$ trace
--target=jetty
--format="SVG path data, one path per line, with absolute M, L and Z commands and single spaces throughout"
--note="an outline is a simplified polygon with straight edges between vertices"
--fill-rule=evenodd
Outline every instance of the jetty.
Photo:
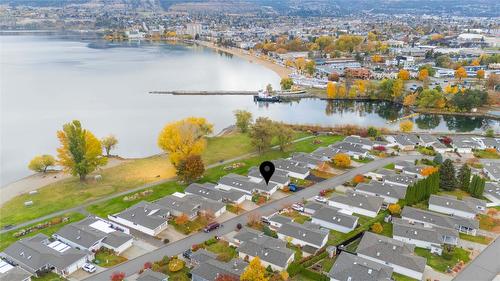
M 180 95 L 187 96 L 210 95 L 238 95 L 257 96 L 259 92 L 257 91 L 253 91 L 233 90 L 227 91 L 221 90 L 213 91 L 177 90 L 173 90 L 171 91 L 150 91 L 149 94 L 166 95 Z M 276 96 L 284 99 L 305 98 L 313 98 L 317 96 L 309 93 L 303 90 L 298 91 L 279 91 L 273 92 L 272 96 Z

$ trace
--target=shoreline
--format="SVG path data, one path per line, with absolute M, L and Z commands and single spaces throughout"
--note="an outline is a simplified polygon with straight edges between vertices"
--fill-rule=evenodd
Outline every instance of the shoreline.
M 203 41 L 193 41 L 194 43 L 211 49 L 217 51 L 219 51 L 231 54 L 240 58 L 246 60 L 251 63 L 256 63 L 265 67 L 273 71 L 281 77 L 279 78 L 288 78 L 290 74 L 292 74 L 292 70 L 256 56 L 250 54 L 241 49 L 237 48 L 231 48 L 221 47 L 209 42 Z

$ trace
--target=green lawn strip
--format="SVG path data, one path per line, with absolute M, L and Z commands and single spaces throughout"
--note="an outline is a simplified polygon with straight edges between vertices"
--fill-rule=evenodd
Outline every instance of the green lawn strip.
M 332 257 L 334 258 L 330 258 L 328 257 L 322 260 L 322 267 L 325 272 L 329 272 L 335 262 L 336 258 L 336 256 Z
M 422 248 L 416 247 L 415 250 L 415 254 L 419 256 L 423 257 L 427 259 L 427 265 L 431 266 L 434 269 L 440 272 L 445 272 L 448 268 L 452 269 L 460 260 L 466 263 L 470 260 L 469 255 L 471 254 L 467 250 L 457 247 L 455 248 L 453 253 L 450 259 L 446 259 L 442 256 L 435 254 L 430 254 L 430 250 Z M 443 253 L 444 255 L 444 250 Z
M 477 150 L 473 152 L 474 156 L 478 158 L 491 159 L 500 159 L 500 154 L 499 154 L 495 152 L 483 150 Z
M 395 168 L 395 164 L 394 163 L 390 163 L 386 165 L 383 167 L 386 169 L 394 170 Z
M 472 236 L 473 235 L 468 235 L 464 233 L 459 233 L 460 240 L 461 239 L 481 244 L 488 245 L 492 240 L 492 238 L 480 235 Z
M 346 250 L 350 252 L 356 252 L 357 247 L 359 244 L 361 240 L 362 239 L 357 239 L 346 246 L 345 249 Z
M 66 281 L 68 280 L 60 276 L 53 272 L 49 272 L 40 277 L 32 277 L 31 280 L 34 281 Z
M 418 279 L 415 279 L 398 273 L 394 272 L 393 271 L 392 278 L 393 280 L 398 281 L 418 281 Z
M 294 222 L 296 222 L 302 224 L 306 221 L 310 221 L 311 219 L 311 217 L 307 216 L 302 214 L 297 211 L 293 210 L 294 211 L 283 213 L 284 217 L 285 216 L 292 218 Z
M 392 238 L 393 228 L 393 224 L 391 223 L 387 223 L 383 221 L 381 223 L 383 227 L 383 231 L 380 233 L 378 234 L 383 235 Z
M 227 262 L 234 258 L 238 257 L 238 253 L 235 247 L 229 246 L 227 242 L 218 240 L 217 242 L 212 244 L 205 247 L 206 249 L 207 250 L 216 254 L 221 258 L 218 259 L 220 259 Z
M 96 252 L 95 257 L 94 263 L 102 267 L 111 267 L 124 262 L 127 261 L 127 258 L 117 255 L 110 250 L 102 249 L 101 249 Z
M 373 161 L 375 159 L 370 158 L 366 158 L 358 159 L 351 157 L 352 160 L 359 163 L 363 163 L 365 164 Z
M 455 189 L 451 191 L 445 190 L 440 190 L 438 193 L 438 195 L 448 195 L 456 197 L 463 197 L 461 198 L 471 197 L 471 195 L 467 192 L 458 188 Z
M 56 216 L 56 218 L 61 217 L 68 217 L 69 219 L 68 221 L 64 222 L 39 230 L 35 230 L 28 234 L 24 236 L 20 237 L 14 237 L 14 234 L 22 230 L 22 229 L 14 230 L 10 231 L 0 234 L 0 252 L 6 248 L 11 244 L 20 239 L 31 237 L 37 234 L 42 233 L 48 236 L 50 236 L 66 225 L 83 219 L 85 216 L 84 214 L 74 212 L 76 213 L 70 213 L 59 216 Z M 54 218 L 30 225 L 24 228 L 24 229 L 28 229 L 29 227 L 44 223 L 52 220 Z
M 356 214 L 352 214 L 359 217 L 358 224 L 360 225 L 355 229 L 348 233 L 342 233 L 334 230 L 330 230 L 330 233 L 327 244 L 330 245 L 337 245 L 342 242 L 356 235 L 361 232 L 369 230 L 372 224 L 376 222 L 383 222 L 384 217 L 388 214 L 388 211 L 383 211 L 378 214 L 375 218 L 370 218 L 362 215 Z

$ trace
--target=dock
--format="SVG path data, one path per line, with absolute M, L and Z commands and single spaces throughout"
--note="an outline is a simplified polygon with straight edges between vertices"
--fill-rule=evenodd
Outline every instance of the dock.
M 205 91 L 183 90 L 176 90 L 172 91 L 150 91 L 149 94 L 166 95 L 182 95 L 186 96 L 209 95 L 241 95 L 254 96 L 258 95 L 258 91 L 245 91 L 241 90 L 235 91 L 236 90 L 228 91 L 219 90 L 217 91 Z M 274 93 L 274 95 L 285 99 L 302 98 L 310 98 L 315 96 L 306 92 L 307 91 L 279 91 Z

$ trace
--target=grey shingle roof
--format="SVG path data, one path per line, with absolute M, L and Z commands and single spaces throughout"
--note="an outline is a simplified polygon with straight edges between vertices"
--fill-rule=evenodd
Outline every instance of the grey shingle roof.
M 422 273 L 425 268 L 426 262 L 425 258 L 414 255 L 414 246 L 406 243 L 401 242 L 391 238 L 369 232 L 365 232 L 357 248 L 356 252 L 367 256 L 407 268 Z
M 358 192 L 348 191 L 343 195 L 339 194 L 335 194 L 328 200 L 335 202 L 358 208 L 367 210 L 375 212 L 379 211 L 382 205 L 384 200 L 383 198 L 364 194 Z
M 211 259 L 216 259 L 217 255 L 204 249 L 199 249 L 191 254 L 190 259 L 192 262 L 197 263 L 199 264 L 207 261 Z
M 306 223 L 302 224 L 292 222 L 288 223 L 284 223 L 277 231 L 281 234 L 298 239 L 299 240 L 321 247 L 324 239 L 329 236 L 329 232 L 325 230 L 321 230 L 317 228 L 312 227 L 311 224 Z
M 327 275 L 335 280 L 340 280 L 344 281 L 348 280 L 353 281 L 390 281 L 393 271 L 391 267 L 372 261 L 368 259 L 351 254 L 344 251 L 343 250 L 337 258 L 334 264 Z
M 245 227 L 242 229 L 237 233 L 233 236 L 233 239 L 241 241 L 247 241 L 257 237 L 261 234 L 261 232 L 251 228 Z
M 183 197 L 179 197 L 175 195 L 171 195 L 158 200 L 156 203 L 165 207 L 166 208 L 171 210 L 171 213 L 178 212 L 183 213 L 189 216 L 196 216 L 199 211 L 205 211 L 216 212 L 225 207 L 224 203 L 212 200 L 198 195 L 191 194 L 187 194 Z
M 291 172 L 302 174 L 306 174 L 309 170 L 309 169 L 305 164 L 287 159 L 277 159 L 279 160 L 274 160 L 272 161 L 275 166 L 276 170 L 281 170 Z
M 233 188 L 241 190 L 246 192 L 250 194 L 256 191 L 260 191 L 269 192 L 276 187 L 276 184 L 270 182 L 267 186 L 265 182 L 257 183 L 251 181 L 248 177 L 235 174 L 228 174 L 220 179 L 218 183 L 229 186 Z
M 374 180 L 373 180 L 368 183 L 361 183 L 356 186 L 356 190 L 364 191 L 380 195 L 381 196 L 385 196 L 400 199 L 404 198 L 406 193 L 407 188 L 402 186 L 389 184 Z
M 238 247 L 238 252 L 255 257 L 256 256 L 260 257 L 261 260 L 275 265 L 281 267 L 285 268 L 287 266 L 287 262 L 291 257 L 295 253 L 286 247 L 286 243 L 284 241 L 271 237 L 262 235 L 257 237 L 250 239 L 244 242 Z
M 151 269 L 147 269 L 141 274 L 137 277 L 136 281 L 161 281 L 168 280 L 168 276 L 162 273 L 153 271 Z
M 452 145 L 453 147 L 462 148 L 470 148 L 477 149 L 481 148 L 481 145 L 475 140 L 470 136 L 456 135 L 452 135 L 454 136 L 451 136 L 452 141 Z
M 339 212 L 341 210 L 339 209 L 325 206 L 317 211 L 312 215 L 313 218 L 328 222 L 334 224 L 339 225 L 344 227 L 353 228 L 357 225 L 358 217 L 346 214 Z
M 419 134 L 419 138 L 421 139 L 423 143 L 427 144 L 434 143 L 439 143 L 439 141 L 437 137 L 433 135 L 427 134 Z
M 359 144 L 369 146 L 373 146 L 373 141 L 370 140 L 370 139 L 358 137 L 356 136 L 347 136 L 343 141 L 348 143 Z
M 14 266 L 2 260 L 0 260 L 0 281 L 24 281 L 29 279 L 32 274 L 18 266 Z
M 115 216 L 146 227 L 151 229 L 155 229 L 167 221 L 170 211 L 166 208 L 158 204 L 142 201 L 137 204 L 113 216 Z
M 458 226 L 464 226 L 473 229 L 479 229 L 479 222 L 475 220 L 463 218 L 455 216 L 450 216 L 429 211 L 406 206 L 402 211 L 401 216 L 406 219 L 421 221 L 438 226 L 450 228 L 457 229 Z
M 287 175 L 288 173 L 284 171 L 280 170 L 275 170 L 275 171 L 270 179 L 270 183 L 271 182 L 277 183 L 283 185 L 289 183 L 290 179 Z M 249 177 L 260 178 L 258 179 L 264 180 L 258 168 L 257 167 L 253 167 L 249 170 L 248 175 Z
M 22 239 L 12 244 L 3 251 L 2 256 L 7 256 L 9 260 L 13 260 L 23 268 L 31 273 L 34 273 L 47 265 L 55 267 L 62 270 L 89 255 L 90 253 L 84 250 L 77 250 L 70 247 L 63 251 L 62 252 L 54 249 L 48 246 L 50 242 L 48 237 L 43 234 L 38 234 L 32 237 Z
M 272 222 L 276 222 L 282 224 L 292 222 L 292 220 L 291 218 L 276 214 L 273 215 L 267 219 Z
M 340 149 L 334 149 L 330 147 L 321 147 L 312 152 L 311 154 L 317 157 L 325 157 L 329 159 L 333 158 L 334 156 L 340 152 Z
M 186 188 L 184 192 L 187 193 L 201 196 L 210 199 L 217 201 L 222 201 L 223 197 L 222 191 L 219 190 L 214 188 L 215 185 L 210 183 L 201 184 L 197 183 L 192 183 Z
M 429 199 L 429 205 L 434 205 L 443 207 L 457 210 L 476 214 L 480 211 L 476 208 L 476 205 L 481 206 L 485 208 L 487 204 L 482 200 L 477 199 L 473 198 L 465 198 L 462 200 L 458 200 L 449 196 L 445 196 L 431 195 Z
M 393 173 L 384 177 L 384 181 L 388 181 L 402 184 L 406 185 L 410 185 L 416 182 L 417 180 L 418 179 L 414 177 L 416 176 L 412 176 L 403 174 L 397 174 Z
M 310 209 L 316 211 L 317 211 L 322 208 L 325 207 L 325 204 L 312 201 L 308 202 L 304 207 L 304 209 Z
M 291 160 L 306 164 L 307 165 L 315 165 L 315 166 L 319 165 L 323 162 L 320 158 L 315 156 L 311 154 L 301 152 L 297 152 L 292 154 Z
M 343 142 L 338 142 L 329 146 L 333 149 L 338 149 L 342 152 L 351 152 L 357 154 L 363 154 L 367 152 L 368 150 L 363 148 L 362 145 L 358 144 Z
M 195 266 L 191 271 L 192 274 L 200 277 L 206 280 L 210 280 L 211 281 L 216 279 L 218 275 L 228 275 L 233 276 L 239 278 L 248 264 L 244 261 L 240 259 L 234 259 L 226 263 L 216 260 L 212 259 Z
M 484 144 L 487 148 L 494 148 L 499 149 L 500 147 L 500 138 L 490 138 L 489 137 L 482 139 L 482 140 Z
M 428 242 L 436 244 L 444 244 L 444 236 L 458 238 L 458 231 L 454 229 L 449 228 L 435 227 L 425 227 L 421 224 L 417 223 L 411 224 L 408 221 L 397 218 L 393 218 L 393 237 L 397 236 L 409 238 L 415 240 L 419 240 Z

